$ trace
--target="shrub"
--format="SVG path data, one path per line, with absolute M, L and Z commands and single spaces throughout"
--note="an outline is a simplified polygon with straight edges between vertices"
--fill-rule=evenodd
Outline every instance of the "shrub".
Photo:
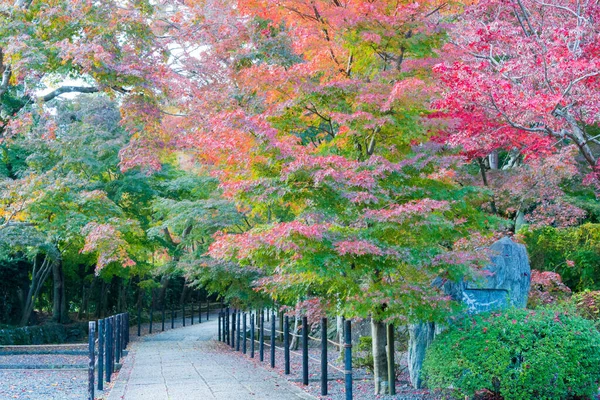
M 593 224 L 587 223 L 576 227 L 562 228 L 546 227 L 533 230 L 526 230 L 521 234 L 528 251 L 532 269 L 543 271 L 553 271 L 559 273 L 564 283 L 573 290 L 581 291 L 586 289 L 595 290 L 600 290 L 600 249 L 600 224 Z
M 586 291 L 588 290 L 578 293 L 573 296 L 573 301 L 577 310 L 578 314 L 587 319 L 595 322 L 596 326 L 600 321 L 600 291 Z
M 536 270 L 531 270 L 531 286 L 527 306 L 530 308 L 535 308 L 546 305 L 554 304 L 567 299 L 571 294 L 571 290 L 565 285 L 562 282 L 561 276 L 557 273 L 549 271 L 540 272 Z
M 491 393 L 496 397 L 508 400 L 533 399 L 574 399 L 589 398 L 597 392 L 600 375 L 600 335 L 591 322 L 570 313 L 548 310 L 521 310 L 514 309 L 501 313 L 489 313 L 466 317 L 456 323 L 434 340 L 427 352 L 423 368 L 424 379 L 430 388 L 446 389 L 453 388 L 453 395 L 472 396 L 478 393 Z
M 374 367 L 374 360 L 372 350 L 372 336 L 361 336 L 357 345 L 357 354 L 353 361 L 355 366 L 359 368 L 363 368 L 367 369 L 371 373 L 373 373 Z

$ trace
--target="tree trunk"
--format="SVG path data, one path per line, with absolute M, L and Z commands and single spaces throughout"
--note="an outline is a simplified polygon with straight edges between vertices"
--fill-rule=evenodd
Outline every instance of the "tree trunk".
M 158 298 L 159 306 L 162 308 L 164 305 L 166 308 L 166 302 L 165 304 L 167 290 L 170 280 L 169 276 L 167 275 L 162 275 L 160 283 L 161 285 Z
M 96 313 L 96 318 L 99 319 L 102 317 L 106 317 L 107 316 L 106 312 L 107 298 L 107 284 L 106 282 L 103 278 L 100 293 L 100 298 L 98 299 Z
M 494 150 L 493 152 L 489 154 L 489 165 L 491 170 L 497 170 L 499 166 L 499 159 L 498 150 Z
M 53 281 L 54 285 L 53 296 L 53 321 L 57 323 L 68 323 L 69 321 L 65 289 L 65 279 L 62 260 L 53 263 Z
M 182 291 L 180 298 L 180 304 L 184 304 L 185 301 L 188 293 L 187 279 L 185 279 Z
M 22 316 L 19 325 L 25 327 L 28 323 L 34 308 L 35 303 L 42 287 L 52 270 L 52 263 L 47 255 L 46 256 L 38 255 L 34 259 L 31 281 L 23 310 Z M 39 262 L 41 257 L 43 257 L 43 261 Z
M 344 317 L 341 315 L 337 315 L 336 318 L 336 324 L 337 342 L 341 344 L 344 342 Z M 344 348 L 343 346 L 339 346 L 338 348 L 342 357 L 344 356 Z
M 294 321 L 294 325 L 292 331 L 292 333 L 296 336 L 292 336 L 290 344 L 290 349 L 293 350 L 298 350 L 298 345 L 299 343 L 297 335 L 298 335 L 298 326 L 299 318 L 295 316 Z
M 382 322 L 371 319 L 372 345 L 374 368 L 374 377 L 375 395 L 385 394 L 389 391 L 388 370 L 386 348 L 386 324 Z

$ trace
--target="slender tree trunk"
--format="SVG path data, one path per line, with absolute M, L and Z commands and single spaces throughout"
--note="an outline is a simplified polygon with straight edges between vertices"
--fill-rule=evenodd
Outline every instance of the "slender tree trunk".
M 497 170 L 499 166 L 499 159 L 498 150 L 494 150 L 493 152 L 489 154 L 489 165 L 491 170 Z
M 52 266 L 54 287 L 53 294 L 53 321 L 59 323 L 66 323 L 69 321 L 65 289 L 65 279 L 62 260 L 55 261 Z
M 167 289 L 170 281 L 169 276 L 165 274 L 161 278 L 160 285 L 161 283 L 161 285 L 158 298 L 159 306 L 162 308 L 166 303 L 165 304 Z
M 342 315 L 338 315 L 337 314 L 336 319 L 336 320 L 337 342 L 341 344 L 342 343 L 344 342 L 344 319 Z M 345 355 L 344 354 L 344 349 L 342 346 L 338 347 L 341 356 Z
M 98 300 L 96 312 L 96 318 L 98 319 L 102 317 L 106 317 L 107 316 L 106 312 L 107 296 L 107 284 L 106 282 L 103 278 L 100 293 L 100 297 Z
M 185 301 L 188 293 L 187 279 L 185 279 L 182 291 L 180 298 L 180 304 L 184 304 Z
M 382 322 L 377 321 L 373 318 L 371 321 L 372 343 L 373 358 L 374 364 L 374 378 L 375 394 L 387 394 L 389 385 L 388 376 L 388 370 L 386 348 L 386 324 Z
M 29 288 L 19 325 L 25 327 L 28 323 L 34 308 L 35 303 L 42 287 L 52 270 L 52 263 L 47 255 L 45 256 L 39 255 L 34 258 L 31 282 Z M 43 260 L 39 261 L 43 256 Z

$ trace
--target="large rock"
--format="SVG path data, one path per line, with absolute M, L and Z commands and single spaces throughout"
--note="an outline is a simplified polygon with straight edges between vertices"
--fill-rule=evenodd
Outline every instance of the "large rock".
M 484 268 L 490 273 L 477 282 L 445 282 L 442 287 L 445 293 L 457 301 L 461 301 L 467 306 L 467 312 L 473 314 L 502 309 L 510 307 L 525 308 L 530 287 L 530 267 L 525 246 L 514 242 L 510 238 L 506 237 L 497 241 L 490 247 L 491 253 L 491 263 Z M 421 381 L 420 374 L 426 350 L 436 335 L 443 330 L 443 325 L 430 323 L 422 323 L 409 326 L 410 337 L 409 341 L 408 364 L 410 378 L 414 388 L 421 388 Z

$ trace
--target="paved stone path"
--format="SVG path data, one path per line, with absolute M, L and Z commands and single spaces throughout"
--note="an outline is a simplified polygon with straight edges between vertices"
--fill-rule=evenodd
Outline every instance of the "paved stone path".
M 214 320 L 149 336 L 134 345 L 125 359 L 125 363 L 109 396 L 108 400 L 199 400 L 220 399 L 227 400 L 262 399 L 284 400 L 315 399 L 274 372 L 256 365 L 257 361 L 249 360 L 226 345 L 216 341 L 217 322 Z

